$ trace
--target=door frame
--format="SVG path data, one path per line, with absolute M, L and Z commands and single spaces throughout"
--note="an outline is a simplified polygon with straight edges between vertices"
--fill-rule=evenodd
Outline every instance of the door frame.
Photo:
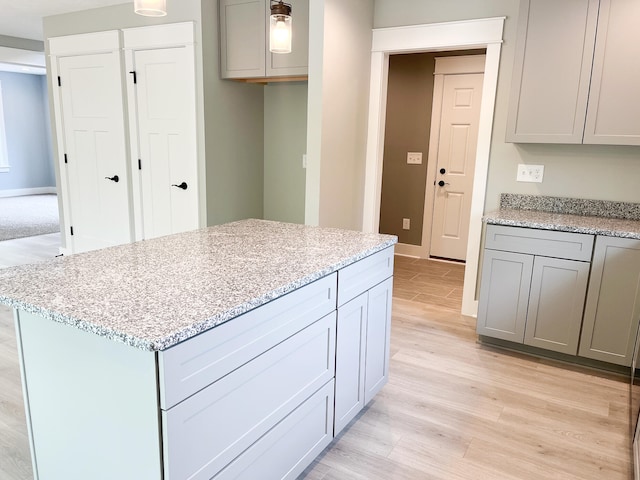
M 427 171 L 423 217 L 421 246 L 416 250 L 421 258 L 429 258 L 431 253 L 431 241 L 435 202 L 435 182 L 437 175 L 437 166 L 443 97 L 444 91 L 444 80 L 447 75 L 457 75 L 480 74 L 484 75 L 484 67 L 486 60 L 486 54 L 451 56 L 436 57 L 435 62 L 434 78 L 433 101 L 431 116 L 431 124 L 428 155 L 427 160 Z
M 490 18 L 410 26 L 373 29 L 368 127 L 363 218 L 363 231 L 377 233 L 379 229 L 386 108 L 389 62 L 389 54 L 414 53 L 486 48 L 486 59 L 479 127 L 475 174 L 473 190 L 462 304 L 462 315 L 477 316 L 478 303 L 475 298 L 487 177 L 500 56 L 505 16 Z

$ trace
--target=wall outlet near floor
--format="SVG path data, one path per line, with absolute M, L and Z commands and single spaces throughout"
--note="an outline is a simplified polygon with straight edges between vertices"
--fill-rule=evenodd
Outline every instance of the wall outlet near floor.
M 422 152 L 407 152 L 407 164 L 413 164 L 417 165 L 422 164 Z
M 408 218 L 403 218 L 403 227 L 401 227 L 405 230 L 410 230 L 410 219 Z
M 542 183 L 543 179 L 544 171 L 544 165 L 536 165 L 518 164 L 517 171 L 517 176 L 516 180 L 519 182 L 527 182 Z

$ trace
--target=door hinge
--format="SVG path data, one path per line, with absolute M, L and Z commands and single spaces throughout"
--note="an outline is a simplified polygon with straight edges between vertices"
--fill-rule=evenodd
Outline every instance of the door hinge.
M 138 168 L 140 171 L 142 167 L 141 166 L 141 159 L 138 159 Z
M 57 77 L 58 86 L 61 87 L 61 78 L 62 77 L 58 76 Z
M 70 228 L 70 235 L 73 236 L 74 234 L 74 230 L 72 226 Z
M 64 163 L 67 164 L 68 162 L 68 158 L 66 152 L 64 155 Z
M 133 83 L 136 84 L 137 84 L 137 75 L 135 70 L 133 71 L 128 72 L 133 75 Z

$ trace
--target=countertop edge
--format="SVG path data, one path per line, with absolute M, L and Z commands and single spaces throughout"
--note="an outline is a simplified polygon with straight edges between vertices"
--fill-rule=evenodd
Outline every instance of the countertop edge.
M 42 317 L 47 320 L 71 326 L 83 331 L 142 350 L 152 352 L 165 350 L 175 345 L 272 301 L 369 256 L 393 246 L 397 243 L 397 237 L 385 241 L 371 248 L 364 250 L 353 256 L 289 283 L 207 319 L 180 330 L 167 337 L 150 340 L 116 331 L 90 322 L 48 310 L 29 303 L 16 300 L 0 295 L 0 304 L 21 310 Z

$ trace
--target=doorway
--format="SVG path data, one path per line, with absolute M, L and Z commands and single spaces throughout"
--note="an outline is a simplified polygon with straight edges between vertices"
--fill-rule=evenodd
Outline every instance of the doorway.
M 485 60 L 484 49 L 464 51 L 391 55 L 389 67 L 379 233 L 398 235 L 397 253 L 422 258 L 439 258 L 464 262 L 465 259 L 474 172 L 482 82 Z
M 462 314 L 475 316 L 477 312 L 477 302 L 475 295 L 484 205 L 499 63 L 505 16 L 492 18 L 392 28 L 374 29 L 371 62 L 371 75 L 363 221 L 363 231 L 378 232 L 381 200 L 382 172 L 389 56 L 398 53 L 438 52 L 474 48 L 486 48 L 486 58 L 476 157 L 476 163 L 471 206 L 462 307 Z

